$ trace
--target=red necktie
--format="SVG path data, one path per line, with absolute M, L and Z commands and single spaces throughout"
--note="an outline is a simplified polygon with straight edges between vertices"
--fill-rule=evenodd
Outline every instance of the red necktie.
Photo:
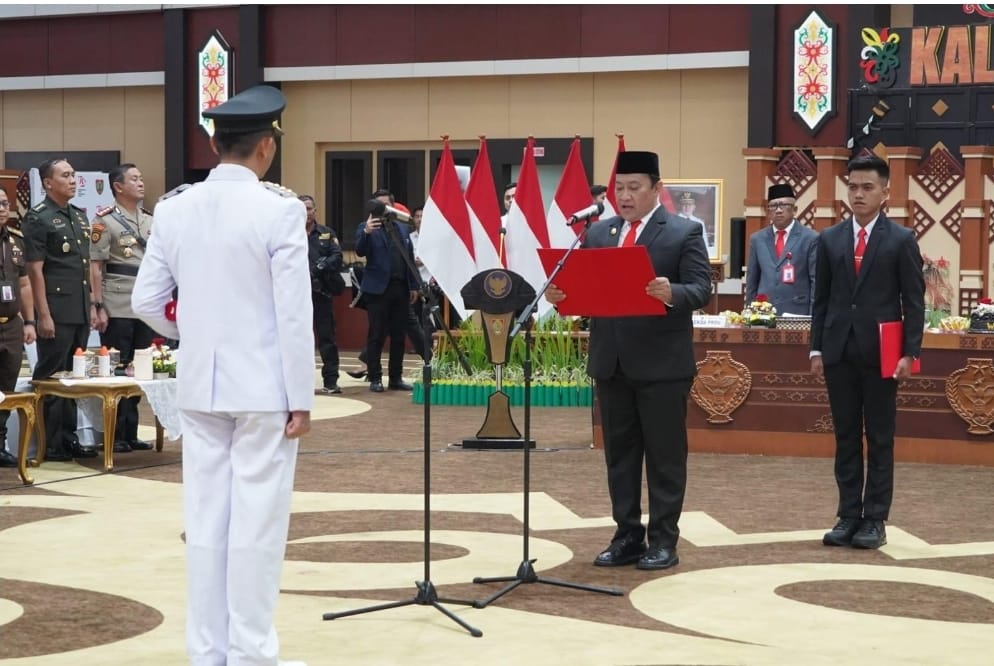
M 859 275 L 861 264 L 866 248 L 866 230 L 862 227 L 858 232 L 858 240 L 855 249 L 854 261 L 856 274 Z
M 779 259 L 782 255 L 784 250 L 786 230 L 777 230 L 776 247 L 775 245 L 776 257 Z
M 637 231 L 638 228 L 642 222 L 641 220 L 637 220 L 630 223 L 630 227 L 620 247 L 633 247 L 636 241 Z

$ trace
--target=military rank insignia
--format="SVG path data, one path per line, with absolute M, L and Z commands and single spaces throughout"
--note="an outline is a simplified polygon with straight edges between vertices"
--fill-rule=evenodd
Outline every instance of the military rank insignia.
M 101 223 L 93 223 L 91 230 L 90 239 L 92 243 L 98 243 L 100 240 L 105 229 L 105 225 Z

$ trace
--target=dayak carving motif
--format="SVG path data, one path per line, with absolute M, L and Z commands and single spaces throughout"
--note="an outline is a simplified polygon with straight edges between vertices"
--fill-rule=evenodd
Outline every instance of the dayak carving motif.
M 691 397 L 708 415 L 707 422 L 714 424 L 723 424 L 732 422 L 731 413 L 744 403 L 751 389 L 752 383 L 751 372 L 745 365 L 732 359 L 730 351 L 707 351 L 706 359 L 697 362 L 698 374 L 691 388 Z
M 976 435 L 991 435 L 994 431 L 994 359 L 990 358 L 969 358 L 966 366 L 950 374 L 946 382 L 946 397 L 951 407 L 968 425 L 967 432 Z

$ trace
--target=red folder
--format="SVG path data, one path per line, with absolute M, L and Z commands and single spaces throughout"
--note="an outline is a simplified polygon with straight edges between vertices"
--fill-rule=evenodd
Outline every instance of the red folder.
M 561 271 L 556 276 L 554 284 L 568 296 L 556 306 L 561 315 L 610 317 L 658 315 L 666 315 L 666 306 L 661 301 L 646 294 L 646 287 L 656 276 L 645 246 L 636 245 L 629 247 L 578 249 L 573 251 L 566 260 Z M 567 250 L 560 248 L 540 249 L 538 253 L 547 276 L 552 272 Z
M 903 321 L 893 321 L 879 323 L 881 378 L 893 378 L 899 360 L 903 355 Z M 920 374 L 920 359 L 913 359 L 911 374 Z

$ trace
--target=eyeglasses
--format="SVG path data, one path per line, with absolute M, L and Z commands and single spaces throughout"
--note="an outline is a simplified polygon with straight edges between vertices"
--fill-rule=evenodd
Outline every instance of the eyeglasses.
M 5 201 L 0 201 L 0 208 L 10 208 L 10 201 L 8 200 L 3 200 Z
M 771 212 L 781 209 L 791 209 L 794 205 L 793 203 L 783 202 L 778 202 L 774 203 L 767 204 L 767 210 Z

